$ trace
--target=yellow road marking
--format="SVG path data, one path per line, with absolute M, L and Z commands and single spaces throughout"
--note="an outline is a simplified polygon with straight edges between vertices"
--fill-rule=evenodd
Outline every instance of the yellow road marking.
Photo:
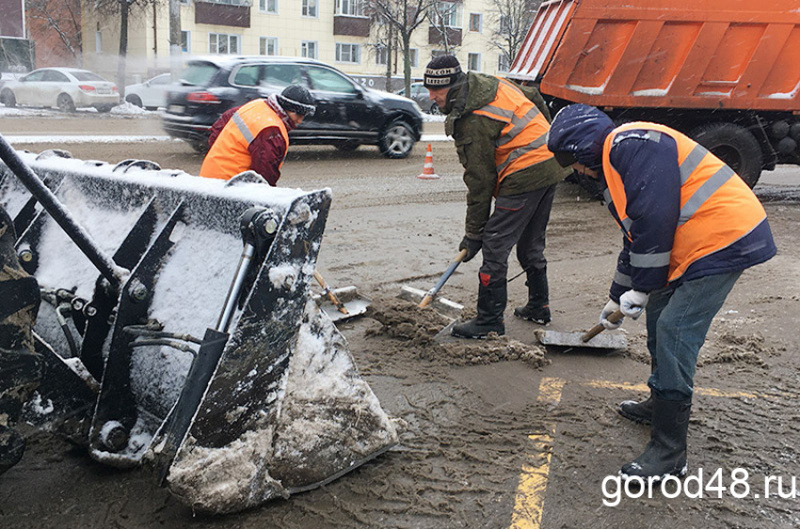
M 556 430 L 556 422 L 545 422 L 546 433 L 529 436 L 531 447 L 521 468 L 519 483 L 516 491 L 514 508 L 512 514 L 510 529 L 540 529 L 541 525 L 545 497 Z M 560 402 L 562 391 L 566 381 L 558 378 L 543 378 L 539 387 L 538 402 L 553 407 L 557 406 Z M 753 399 L 766 398 L 777 396 L 758 393 L 727 391 L 714 388 L 696 388 L 695 392 L 702 395 L 727 398 L 746 398 Z M 648 392 L 650 388 L 645 384 L 620 383 L 600 380 L 592 380 L 578 383 L 590 387 Z
M 545 494 L 549 472 L 554 437 L 556 432 L 556 422 L 548 422 L 545 426 L 547 433 L 529 436 L 532 446 L 521 469 L 520 479 L 516 493 L 514 510 L 512 514 L 511 529 L 538 529 L 541 524 Z M 551 406 L 556 406 L 560 401 L 565 380 L 554 378 L 543 378 L 539 387 L 539 394 L 537 402 Z
M 732 398 L 748 398 L 752 399 L 765 398 L 769 398 L 771 395 L 756 393 L 745 392 L 727 391 L 714 388 L 695 388 L 695 392 L 701 395 L 717 397 Z M 645 384 L 639 384 L 621 383 L 598 380 L 583 382 L 582 385 L 586 385 L 592 387 L 612 389 L 619 389 L 631 391 L 636 391 L 649 392 L 649 387 Z

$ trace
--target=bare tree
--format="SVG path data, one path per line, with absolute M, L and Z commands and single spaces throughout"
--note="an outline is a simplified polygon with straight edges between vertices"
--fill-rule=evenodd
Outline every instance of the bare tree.
M 94 8 L 97 13 L 104 16 L 118 16 L 120 23 L 120 35 L 118 59 L 117 76 L 116 80 L 122 100 L 124 100 L 124 89 L 126 82 L 126 69 L 128 42 L 128 26 L 131 10 L 145 10 L 154 4 L 158 5 L 160 0 L 94 0 Z M 93 5 L 90 1 L 86 5 Z M 171 46 L 175 43 L 171 42 Z
M 433 28 L 440 34 L 441 44 L 444 54 L 455 55 L 460 46 L 451 40 L 454 25 L 452 23 L 458 14 L 460 3 L 449 1 L 434 1 L 428 12 L 428 18 Z
M 542 0 L 491 0 L 490 20 L 492 24 L 492 45 L 503 53 L 511 64 L 519 51 L 538 8 Z
M 65 49 L 78 61 L 81 59 L 82 41 L 80 0 L 28 0 L 26 4 L 26 16 L 33 21 L 42 21 L 42 27 L 46 27 L 57 34 Z
M 432 0 L 367 0 L 367 6 L 374 15 L 393 28 L 396 33 L 403 54 L 404 68 L 404 83 L 406 94 L 410 94 L 411 77 L 410 44 L 412 34 L 426 19 Z

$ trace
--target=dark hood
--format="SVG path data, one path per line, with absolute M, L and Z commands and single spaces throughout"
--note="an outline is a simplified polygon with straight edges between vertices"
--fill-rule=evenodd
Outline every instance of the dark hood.
M 550 127 L 547 145 L 549 150 L 554 153 L 572 153 L 577 161 L 593 170 L 602 171 L 602 154 L 604 141 L 609 133 L 615 126 L 612 120 L 605 114 L 594 107 L 582 104 L 574 104 L 563 108 L 556 115 Z

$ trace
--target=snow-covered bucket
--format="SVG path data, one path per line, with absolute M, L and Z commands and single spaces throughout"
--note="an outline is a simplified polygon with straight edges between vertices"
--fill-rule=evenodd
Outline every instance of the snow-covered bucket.
M 36 329 L 45 352 L 49 348 L 53 377 L 45 381 L 28 412 L 28 419 L 78 438 L 83 434 L 93 459 L 126 468 L 151 461 L 174 494 L 197 510 L 218 513 L 236 511 L 326 483 L 388 449 L 398 441 L 395 426 L 358 372 L 343 336 L 312 300 L 309 290 L 331 200 L 330 190 L 306 191 L 271 187 L 242 175 L 228 182 L 163 170 L 150 162 L 126 161 L 116 166 L 67 158 L 63 153 L 17 154 L 47 184 L 75 221 L 125 273 L 120 288 L 113 288 L 49 215 L 40 209 L 6 166 L 0 163 L 0 203 L 13 217 L 18 231 L 17 249 L 26 270 L 38 279 L 44 298 Z M 253 208 L 274 220 L 267 242 L 260 241 L 249 271 L 242 272 L 244 237 L 248 232 L 241 215 Z M 244 286 L 231 297 L 237 276 Z M 100 388 L 87 396 L 86 387 Z

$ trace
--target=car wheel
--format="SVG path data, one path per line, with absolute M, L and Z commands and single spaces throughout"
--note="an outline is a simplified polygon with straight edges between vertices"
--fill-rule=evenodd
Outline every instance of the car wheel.
M 438 106 L 434 101 L 429 109 L 429 113 L 433 115 L 437 115 L 441 114 L 440 108 Z
M 113 107 L 114 106 L 108 105 L 100 105 L 95 107 L 96 110 L 101 113 L 106 113 L 110 111 Z
M 72 99 L 69 95 L 63 93 L 58 96 L 57 101 L 57 106 L 61 111 L 66 112 L 75 112 L 75 105 Z
M 407 157 L 413 148 L 415 141 L 414 133 L 409 125 L 405 122 L 398 119 L 390 123 L 385 129 L 378 143 L 380 151 L 386 158 L 398 159 Z
M 337 149 L 344 152 L 348 152 L 356 150 L 362 143 L 355 141 L 343 141 L 333 144 Z
M 139 96 L 135 95 L 129 95 L 127 96 L 126 97 L 126 101 L 138 107 L 143 107 L 143 105 L 142 101 Z
M 14 93 L 11 90 L 7 89 L 0 94 L 0 103 L 7 107 L 16 107 L 16 101 Z
M 757 139 L 745 128 L 737 124 L 724 122 L 719 122 L 702 125 L 692 130 L 690 137 L 710 151 L 730 167 L 752 188 L 757 182 L 760 176 L 762 168 L 762 152 Z

